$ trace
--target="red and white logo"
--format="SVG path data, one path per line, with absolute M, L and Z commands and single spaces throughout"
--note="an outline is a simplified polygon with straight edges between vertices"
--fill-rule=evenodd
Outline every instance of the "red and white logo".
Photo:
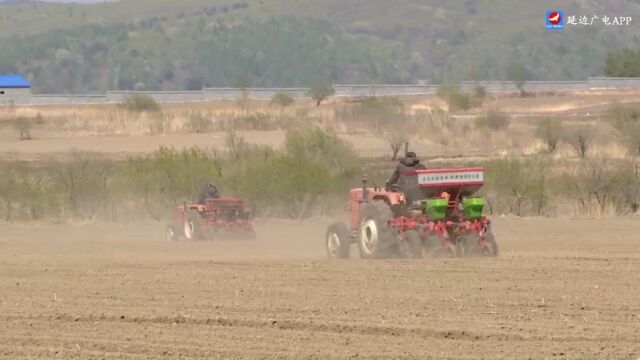
M 560 13 L 556 11 L 552 11 L 548 16 L 548 22 L 554 25 L 560 24 L 562 20 L 562 17 Z

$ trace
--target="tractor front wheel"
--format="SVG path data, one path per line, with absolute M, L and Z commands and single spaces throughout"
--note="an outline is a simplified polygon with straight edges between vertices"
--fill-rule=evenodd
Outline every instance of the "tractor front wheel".
M 330 259 L 344 259 L 349 258 L 349 254 L 351 245 L 351 238 L 348 227 L 342 223 L 332 223 L 327 230 L 325 240 L 325 245 L 327 254 Z
M 358 231 L 358 245 L 361 258 L 384 258 L 392 256 L 397 250 L 397 242 L 394 242 L 395 234 L 393 230 L 388 227 L 388 222 L 393 216 L 391 209 L 384 201 L 374 201 L 362 205 L 360 209 L 360 215 L 361 219 Z
M 204 238 L 204 232 L 201 215 L 195 210 L 190 210 L 186 213 L 185 217 L 183 229 L 185 238 L 188 240 L 198 240 Z

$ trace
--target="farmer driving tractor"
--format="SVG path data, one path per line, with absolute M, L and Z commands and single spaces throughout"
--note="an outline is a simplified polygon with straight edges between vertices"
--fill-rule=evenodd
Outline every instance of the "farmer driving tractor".
M 207 199 L 213 199 L 218 198 L 220 197 L 219 192 L 216 186 L 211 183 L 210 183 L 205 187 L 203 188 L 198 197 L 197 202 L 197 203 L 201 205 L 205 205 Z
M 397 187 L 399 178 L 401 174 L 408 170 L 412 170 L 427 169 L 420 161 L 417 156 L 415 152 L 408 152 L 404 160 L 401 160 L 392 175 L 386 183 L 386 188 L 392 188 Z

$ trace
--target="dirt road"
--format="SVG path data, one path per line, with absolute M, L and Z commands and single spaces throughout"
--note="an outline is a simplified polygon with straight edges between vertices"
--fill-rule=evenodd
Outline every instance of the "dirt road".
M 480 259 L 413 261 L 329 261 L 325 259 L 322 238 L 327 219 L 299 222 L 274 221 L 257 223 L 258 239 L 251 242 L 215 242 L 169 243 L 162 239 L 161 224 L 57 226 L 5 225 L 0 235 L 0 358 L 7 359 L 312 358 L 394 358 L 633 359 L 640 359 L 640 221 L 636 219 L 591 220 L 496 218 L 495 227 L 503 253 L 498 259 Z

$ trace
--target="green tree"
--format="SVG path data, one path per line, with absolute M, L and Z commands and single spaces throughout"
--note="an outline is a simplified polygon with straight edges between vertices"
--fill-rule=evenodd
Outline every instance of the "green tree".
M 523 97 L 525 94 L 525 86 L 527 79 L 527 70 L 525 66 L 521 64 L 518 63 L 511 65 L 507 72 L 507 76 L 508 80 L 513 82 L 516 87 L 520 92 Z
M 315 84 L 310 87 L 307 92 L 307 95 L 311 97 L 316 102 L 316 106 L 320 106 L 321 102 L 331 96 L 335 94 L 335 89 L 331 85 L 327 84 Z

